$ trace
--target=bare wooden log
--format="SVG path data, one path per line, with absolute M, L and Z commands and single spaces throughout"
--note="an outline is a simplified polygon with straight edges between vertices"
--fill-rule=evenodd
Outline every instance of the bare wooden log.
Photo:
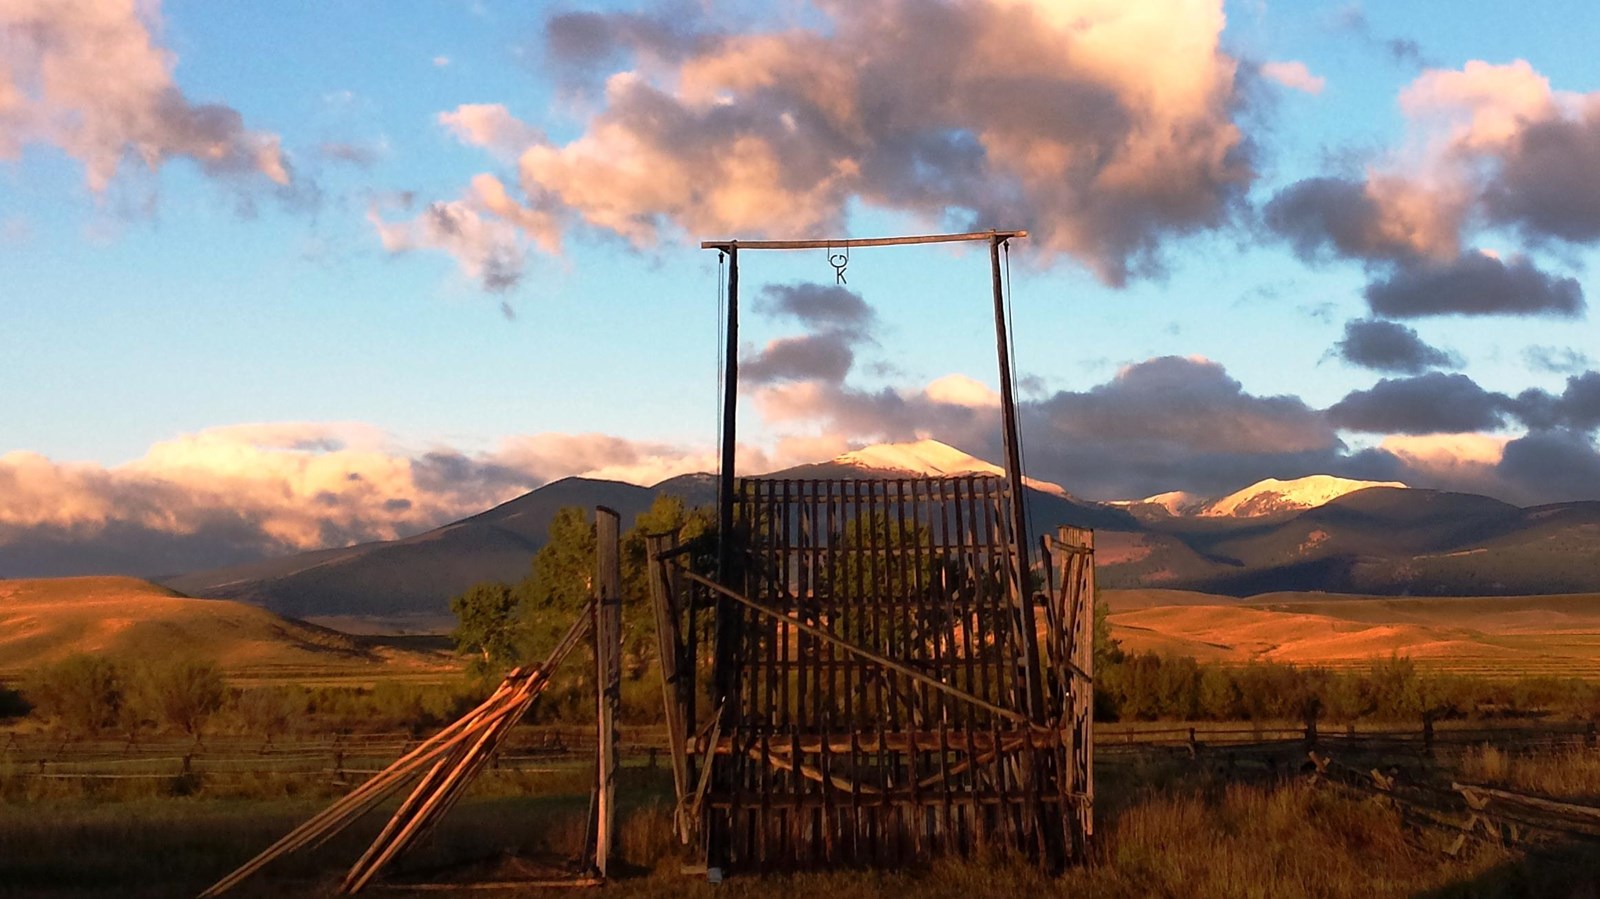
M 997 238 L 1005 240 L 1029 237 L 1027 230 L 1006 230 L 877 238 L 850 238 L 782 240 L 702 240 L 701 249 L 728 250 L 736 245 L 740 249 L 796 250 L 801 249 L 838 249 L 985 241 Z
M 298 827 L 200 894 L 201 899 L 222 895 L 277 858 L 306 846 L 326 841 L 402 786 L 423 767 L 436 762 L 507 716 L 515 720 L 527 707 L 522 699 L 532 683 L 541 689 L 547 678 L 588 630 L 591 623 L 589 614 L 582 614 L 541 666 L 514 669 L 487 699 L 476 708 Z

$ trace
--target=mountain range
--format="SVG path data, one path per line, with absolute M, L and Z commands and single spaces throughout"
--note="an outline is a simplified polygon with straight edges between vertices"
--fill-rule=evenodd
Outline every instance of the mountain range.
M 1318 591 L 1394 595 L 1499 595 L 1560 593 L 1600 589 L 1600 502 L 1581 502 L 1521 508 L 1487 497 L 1317 475 L 1288 481 L 1269 479 L 1217 499 L 1173 493 L 1114 503 L 1087 501 L 1050 482 L 1028 481 L 1027 510 L 1035 534 L 1065 524 L 1096 529 L 1098 581 L 1107 588 L 1160 587 L 1238 596 L 1274 591 Z M 715 477 L 696 473 L 647 487 L 582 477 L 559 480 L 489 510 L 406 539 L 325 550 L 166 578 L 164 585 L 190 595 L 240 600 L 303 619 L 360 618 L 438 623 L 448 617 L 448 598 L 481 580 L 517 581 L 524 577 L 553 517 L 561 507 L 606 505 L 619 511 L 626 526 L 660 494 L 681 495 L 691 506 L 715 502 Z M 765 475 L 783 478 L 868 478 L 1001 473 L 999 467 L 943 444 L 926 440 L 877 446 Z

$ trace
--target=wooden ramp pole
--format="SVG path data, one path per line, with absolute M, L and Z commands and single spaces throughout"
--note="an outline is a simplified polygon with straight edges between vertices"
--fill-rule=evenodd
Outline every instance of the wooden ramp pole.
M 198 895 L 203 899 L 220 896 L 274 860 L 296 850 L 330 839 L 404 784 L 426 765 L 450 767 L 451 754 L 505 722 L 515 723 L 547 682 L 549 675 L 589 630 L 592 620 L 587 607 L 540 667 L 514 669 L 485 701 L 468 713 L 283 837 L 255 857 Z

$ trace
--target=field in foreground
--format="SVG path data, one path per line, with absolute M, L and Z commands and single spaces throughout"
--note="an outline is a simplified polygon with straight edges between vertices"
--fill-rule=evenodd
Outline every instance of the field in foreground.
M 1257 660 L 1338 668 L 1364 665 L 1375 659 L 1403 656 L 1436 670 L 1497 676 L 1544 675 L 1600 678 L 1600 594 L 1511 597 L 1459 597 L 1399 598 L 1306 593 L 1265 594 L 1241 600 L 1183 591 L 1155 590 L 1107 590 L 1103 595 L 1109 602 L 1113 635 L 1128 652 L 1149 651 L 1229 664 Z
M 0 580 L 0 676 L 15 675 L 80 652 L 127 658 L 162 658 L 180 654 L 216 663 L 235 683 L 381 677 L 385 679 L 453 676 L 460 664 L 447 654 L 398 647 L 282 617 L 257 607 L 229 601 L 189 598 L 145 581 L 123 577 Z
M 1231 784 L 1208 778 L 1170 779 L 1168 771 L 1125 771 L 1123 784 L 1108 783 L 1093 862 L 1053 879 L 1014 859 L 946 860 L 905 871 L 844 871 L 767 877 L 733 877 L 719 887 L 681 873 L 662 800 L 634 797 L 620 821 L 621 874 L 596 895 L 620 897 L 750 897 L 827 896 L 833 899 L 895 895 L 980 899 L 1028 896 L 1095 897 L 1316 897 L 1587 896 L 1580 888 L 1600 877 L 1600 856 L 1568 846 L 1525 853 L 1476 842 L 1458 858 L 1441 854 L 1449 835 L 1408 826 L 1397 811 L 1337 787 L 1294 780 Z M 322 806 L 325 799 L 226 801 L 190 798 L 100 803 L 53 801 L 46 816 L 33 802 L 0 806 L 0 894 L 33 897 L 164 897 L 192 895 Z M 535 796 L 481 795 L 470 798 L 394 878 L 401 882 L 447 882 L 465 876 L 551 875 L 573 854 L 588 797 L 577 791 Z M 379 824 L 371 821 L 309 854 L 285 860 L 239 889 L 238 896 L 331 895 L 339 875 Z M 446 889 L 399 895 L 473 896 L 484 892 Z M 572 891 L 502 890 L 495 895 L 572 895 Z

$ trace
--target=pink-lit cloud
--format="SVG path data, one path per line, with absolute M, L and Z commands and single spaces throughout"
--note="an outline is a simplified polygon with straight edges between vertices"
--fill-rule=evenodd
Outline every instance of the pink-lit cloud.
M 174 81 L 175 55 L 158 44 L 158 3 L 129 0 L 8 0 L 0 6 L 0 158 L 15 159 L 26 145 L 41 144 L 57 147 L 83 164 L 87 183 L 94 192 L 106 191 L 126 162 L 135 161 L 153 171 L 172 159 L 186 158 L 212 176 L 258 176 L 281 186 L 290 183 L 291 172 L 276 135 L 247 129 L 239 112 L 228 105 L 192 102 Z
M 1286 61 L 1270 61 L 1261 65 L 1261 74 L 1275 82 L 1286 87 L 1314 95 L 1320 94 L 1326 86 L 1326 78 L 1314 75 L 1303 62 L 1295 60 Z
M 516 205 L 647 247 L 686 236 L 841 233 L 851 203 L 905 212 L 933 224 L 960 227 L 1029 226 L 1047 258 L 1072 257 L 1113 285 L 1157 264 L 1164 239 L 1228 222 L 1253 177 L 1248 143 L 1233 117 L 1241 101 L 1235 60 L 1218 47 L 1224 20 L 1220 3 L 1172 0 L 1134 5 L 1097 0 L 1051 3 L 1016 0 L 875 0 L 867 3 L 822 3 L 819 27 L 736 33 L 671 26 L 634 15 L 574 14 L 552 18 L 546 35 L 553 64 L 589 74 L 598 59 L 614 63 L 579 134 L 563 143 L 537 136 L 498 106 L 463 106 L 440 117 L 463 140 L 504 154 L 520 140 Z

